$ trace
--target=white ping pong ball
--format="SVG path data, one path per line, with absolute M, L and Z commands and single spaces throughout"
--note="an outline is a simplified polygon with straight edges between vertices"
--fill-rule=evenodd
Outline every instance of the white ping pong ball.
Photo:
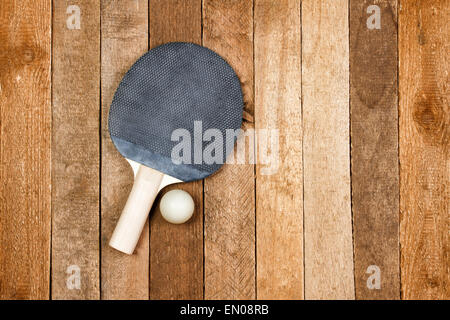
M 160 211 L 164 219 L 169 222 L 175 224 L 180 224 L 184 223 L 189 220 L 192 216 L 194 211 L 194 202 L 190 194 L 182 190 L 176 189 L 168 192 L 163 196 L 160 202 Z

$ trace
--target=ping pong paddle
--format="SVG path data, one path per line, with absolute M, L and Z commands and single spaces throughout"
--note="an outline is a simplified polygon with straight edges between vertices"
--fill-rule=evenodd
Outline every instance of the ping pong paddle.
M 128 254 L 132 254 L 138 241 L 152 205 L 159 191 L 169 184 L 203 179 L 217 171 L 225 161 L 226 156 L 233 148 L 236 138 L 234 134 L 230 135 L 228 130 L 236 131 L 242 125 L 243 100 L 240 82 L 236 74 L 226 61 L 213 51 L 192 43 L 173 42 L 156 47 L 140 57 L 124 76 L 115 93 L 109 112 L 108 126 L 111 139 L 118 150 L 130 163 L 135 173 L 135 180 L 129 197 L 109 243 L 113 248 Z M 214 162 L 203 160 L 203 153 L 214 142 Z M 182 158 L 173 159 L 176 148 L 183 139 L 185 144 L 181 154 Z M 222 135 L 221 140 L 216 135 Z

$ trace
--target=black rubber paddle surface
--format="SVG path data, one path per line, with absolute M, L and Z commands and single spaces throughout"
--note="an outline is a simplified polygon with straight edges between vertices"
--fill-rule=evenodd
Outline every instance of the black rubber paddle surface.
M 138 60 L 125 75 L 116 91 L 110 110 L 108 124 L 112 141 L 123 156 L 181 180 L 190 181 L 204 178 L 218 170 L 225 161 L 227 153 L 231 151 L 236 139 L 234 134 L 227 134 L 226 130 L 238 130 L 242 123 L 243 100 L 240 82 L 234 71 L 223 58 L 209 49 L 190 43 L 175 42 L 159 46 L 149 51 Z M 182 153 L 174 152 L 184 156 L 184 163 L 174 162 L 172 155 L 175 146 L 180 146 L 180 131 L 184 137 L 183 142 L 188 135 L 191 143 L 190 148 L 184 148 Z M 212 142 L 216 147 L 212 155 L 216 156 L 214 164 L 203 156 L 204 149 L 211 150 Z M 206 132 L 206 138 L 201 138 Z M 218 162 L 217 155 L 221 156 Z M 190 154 L 185 154 L 187 149 Z

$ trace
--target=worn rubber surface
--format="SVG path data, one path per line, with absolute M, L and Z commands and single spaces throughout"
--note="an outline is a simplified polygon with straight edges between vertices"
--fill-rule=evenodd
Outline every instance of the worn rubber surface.
M 231 151 L 236 139 L 235 135 L 226 134 L 227 129 L 238 130 L 242 123 L 243 99 L 239 79 L 228 63 L 213 51 L 195 44 L 176 42 L 159 46 L 149 51 L 138 60 L 125 75 L 117 89 L 110 108 L 108 123 L 111 139 L 121 154 L 125 157 L 184 181 L 189 181 L 201 179 L 217 171 L 225 161 L 227 153 Z M 184 154 L 184 163 L 173 162 L 172 153 L 180 154 L 180 139 L 190 140 L 189 155 Z M 216 148 L 215 163 L 203 156 L 203 151 L 213 148 L 212 142 Z M 224 143 L 217 139 L 218 134 L 222 137 Z

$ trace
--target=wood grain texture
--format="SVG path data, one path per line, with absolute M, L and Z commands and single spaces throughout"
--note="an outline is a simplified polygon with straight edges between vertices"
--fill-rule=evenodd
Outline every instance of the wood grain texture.
M 254 164 L 226 164 L 216 173 L 204 181 L 205 225 L 205 299 L 255 299 L 255 197 Z M 203 45 L 217 52 L 233 67 L 240 79 L 244 95 L 246 119 L 252 119 L 254 108 L 253 75 L 253 1 L 225 1 L 203 0 Z M 244 130 L 253 129 L 253 123 L 246 121 L 243 126 Z
M 255 0 L 255 9 L 255 125 L 257 132 L 261 129 L 278 129 L 278 154 L 274 157 L 272 165 L 265 165 L 258 161 L 257 166 L 256 195 L 257 275 L 257 299 L 303 299 L 303 205 L 302 142 L 301 81 L 301 48 L 300 1 Z
M 51 79 L 50 75 L 51 61 L 51 1 L 47 0 L 38 1 L 2 1 L 0 5 L 0 299 L 49 299 L 51 203 L 50 170 L 51 112 Z
M 53 106 L 52 113 L 52 287 L 52 299 L 98 299 L 100 295 L 99 272 L 99 178 L 100 144 L 99 140 L 100 70 L 100 1 L 85 0 L 76 2 L 80 9 L 81 21 L 80 29 L 68 29 L 66 21 L 72 13 L 67 13 L 68 6 L 73 5 L 73 1 L 55 1 L 53 13 L 53 52 L 52 83 L 53 90 L 52 99 Z M 69 288 L 66 282 L 69 276 L 67 268 L 73 265 L 79 267 L 81 278 L 81 289 Z
M 183 189 L 193 197 L 195 204 L 195 211 L 193 217 L 187 223 L 180 225 L 171 224 L 164 220 L 159 212 L 158 199 L 156 202 L 151 219 L 150 248 L 151 252 L 150 273 L 150 299 L 203 299 L 203 185 L 201 180 L 189 183 L 178 184 L 164 189 L 161 194 L 174 189 Z M 150 47 L 152 48 L 165 43 L 175 41 L 191 42 L 201 44 L 201 25 L 202 21 L 201 8 L 201 0 L 178 1 L 174 0 L 150 0 Z
M 402 299 L 450 299 L 449 223 L 450 173 L 449 148 L 450 144 L 449 81 L 449 47 L 450 28 L 448 24 L 450 16 L 450 2 L 443 0 L 439 1 L 401 1 L 399 16 L 399 51 L 400 99 L 399 119 L 400 125 L 400 193 L 401 227 L 400 231 L 401 249 L 401 259 Z
M 352 231 L 350 189 L 349 112 L 349 97 L 348 2 L 343 0 L 324 0 L 320 1 L 304 0 L 302 4 L 302 73 L 304 169 L 304 213 L 305 265 L 305 299 L 354 299 L 354 290 Z
M 148 0 L 129 0 L 125 1 L 115 0 L 103 0 L 101 4 L 101 89 L 102 111 L 101 123 L 102 127 L 101 136 L 102 145 L 101 166 L 101 299 L 149 299 L 149 230 L 148 223 L 144 228 L 140 240 L 133 255 L 127 255 L 111 248 L 108 244 L 119 217 L 124 207 L 133 184 L 133 173 L 129 164 L 115 148 L 110 138 L 107 125 L 108 113 L 115 91 L 124 75 L 136 60 L 148 50 Z
M 374 1 L 370 0 L 361 1 L 350 0 L 350 76 L 351 144 L 352 196 L 356 299 L 400 299 L 399 249 L 399 187 L 398 142 L 397 20 L 397 1 L 393 0 Z M 380 7 L 381 29 L 368 29 L 366 20 L 375 13 L 367 13 L 368 7 L 374 4 Z M 379 267 L 381 283 L 379 289 L 369 278 L 374 272 L 370 266 Z

